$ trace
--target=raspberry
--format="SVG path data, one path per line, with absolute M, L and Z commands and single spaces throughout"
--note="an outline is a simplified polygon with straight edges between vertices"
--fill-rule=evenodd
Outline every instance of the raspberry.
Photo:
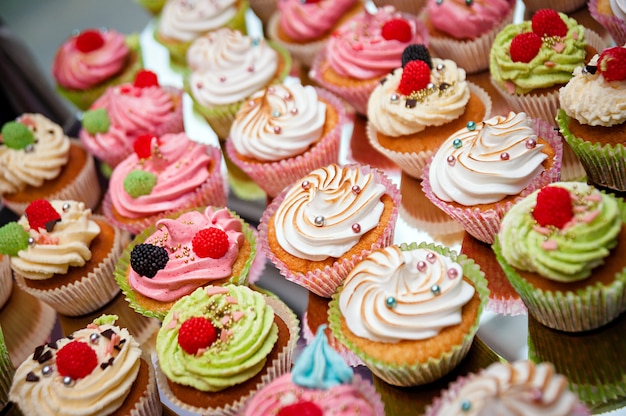
M 398 91 L 405 96 L 411 95 L 411 93 L 419 91 L 427 87 L 430 81 L 430 69 L 425 61 L 417 60 L 410 62 L 404 67 L 400 83 L 398 87 Z
M 57 351 L 56 358 L 56 363 L 58 371 L 61 376 L 68 376 L 74 380 L 86 377 L 95 369 L 98 364 L 97 353 L 87 343 L 79 341 L 72 341 Z
M 512 40 L 510 47 L 510 54 L 512 61 L 528 63 L 537 55 L 542 45 L 542 40 L 538 35 L 532 32 L 527 32 L 515 36 Z
M 98 49 L 104 45 L 104 39 L 99 31 L 94 29 L 90 29 L 84 31 L 77 36 L 75 40 L 75 44 L 77 48 L 80 52 L 87 53 L 91 52 Z
M 35 140 L 33 132 L 24 124 L 16 121 L 11 121 L 6 123 L 2 127 L 1 134 L 3 143 L 9 148 L 17 150 L 25 149 L 29 145 L 34 144 Z
M 228 235 L 222 230 L 211 226 L 210 228 L 202 229 L 193 237 L 192 242 L 193 249 L 197 256 L 203 258 L 209 257 L 215 259 L 220 258 L 225 255 L 228 250 L 229 244 Z
M 157 74 L 149 70 L 144 70 L 138 71 L 134 82 L 134 86 L 139 88 L 143 88 L 155 86 L 159 86 Z
M 569 190 L 556 186 L 546 186 L 540 190 L 537 196 L 537 200 L 536 205 L 532 213 L 533 216 L 540 226 L 545 227 L 551 225 L 561 229 L 573 218 L 573 208 Z
M 90 134 L 94 135 L 98 133 L 105 133 L 109 130 L 110 126 L 110 119 L 107 112 L 106 108 L 99 108 L 87 111 L 83 113 L 82 120 L 82 127 Z
M 38 230 L 43 228 L 50 232 L 56 223 L 61 221 L 61 216 L 47 200 L 39 199 L 30 203 L 25 210 L 25 214 L 32 229 Z
M 195 355 L 200 349 L 207 348 L 215 342 L 217 338 L 217 332 L 211 321 L 203 317 L 193 317 L 183 322 L 179 330 L 178 339 L 178 343 L 183 350 L 188 354 Z
M 139 169 L 135 169 L 128 173 L 128 175 L 124 178 L 123 185 L 124 190 L 133 198 L 137 198 L 146 195 L 150 195 L 159 178 L 155 174 L 150 172 Z
M 156 275 L 158 271 L 165 268 L 169 259 L 168 251 L 162 247 L 144 243 L 136 245 L 132 250 L 130 256 L 130 263 L 133 270 L 142 277 L 152 278 Z
M 276 416 L 323 416 L 323 411 L 318 405 L 313 402 L 309 401 L 301 401 L 282 407 Z
M 382 28 L 381 33 L 384 39 L 389 40 L 397 40 L 401 42 L 409 42 L 412 37 L 412 32 L 410 24 L 404 19 L 396 18 L 397 19 L 392 19 L 386 22 L 385 23 Z
M 159 138 L 152 134 L 142 134 L 137 137 L 133 143 L 133 147 L 136 154 L 140 159 L 144 159 L 149 158 L 152 154 L 152 142 L 154 138 L 156 141 L 156 145 L 159 146 Z
M 402 67 L 404 68 L 408 62 L 415 60 L 420 60 L 426 62 L 429 68 L 432 69 L 432 62 L 430 54 L 428 50 L 425 45 L 421 44 L 412 44 L 405 48 L 402 54 Z
M 551 37 L 553 36 L 564 37 L 567 33 L 567 26 L 558 13 L 552 9 L 541 9 L 536 12 L 531 19 L 532 31 L 540 37 L 547 36 Z
M 626 47 L 617 46 L 606 49 L 600 54 L 598 61 L 598 67 L 602 75 L 606 81 L 621 81 L 626 80 Z
M 30 236 L 22 226 L 16 222 L 10 222 L 0 227 L 0 253 L 12 256 L 16 256 L 20 250 L 26 249 L 28 246 L 28 239 Z

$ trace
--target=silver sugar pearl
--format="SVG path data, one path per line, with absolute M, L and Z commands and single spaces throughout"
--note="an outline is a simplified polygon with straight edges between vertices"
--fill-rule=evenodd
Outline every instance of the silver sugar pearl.
M 89 338 L 91 343 L 94 344 L 96 344 L 98 341 L 100 337 L 101 336 L 97 333 L 92 333 Z
M 47 365 L 46 365 L 42 367 L 42 374 L 45 376 L 49 376 L 53 373 L 53 369 L 51 366 Z
M 397 102 L 399 101 L 399 97 L 396 93 L 392 93 L 390 97 L 391 101 L 393 102 Z
M 70 203 L 66 202 L 65 202 L 62 207 L 62 210 L 65 212 L 69 211 L 69 210 L 71 207 Z
M 28 153 L 32 153 L 35 149 L 34 150 L 34 145 L 32 144 L 28 144 L 24 149 L 25 152 Z
M 29 237 L 27 241 L 27 243 L 29 246 L 33 246 L 37 243 L 36 242 L 35 238 L 31 237 Z
M 314 224 L 319 227 L 323 226 L 324 224 L 325 219 L 323 216 L 319 215 L 314 218 Z
M 71 377 L 67 376 L 64 376 L 62 380 L 63 384 L 67 387 L 70 387 L 74 385 L 74 381 Z
M 428 89 L 432 89 L 435 88 L 435 84 L 431 82 L 428 83 L 426 88 Z
M 445 67 L 446 66 L 442 63 L 438 63 L 440 64 L 437 64 L 436 69 L 438 71 L 442 71 Z

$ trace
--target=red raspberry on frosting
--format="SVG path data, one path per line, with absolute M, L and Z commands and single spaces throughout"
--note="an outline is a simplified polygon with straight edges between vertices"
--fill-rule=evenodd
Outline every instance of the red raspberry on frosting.
M 157 146 L 158 144 L 158 138 L 152 134 L 144 134 L 137 137 L 133 143 L 133 147 L 136 154 L 140 159 L 144 159 L 149 158 L 152 154 L 152 142 L 153 138 L 157 138 Z
M 227 234 L 221 229 L 214 227 L 210 227 L 199 231 L 192 239 L 192 246 L 195 253 L 202 258 L 210 257 L 215 259 L 220 258 L 225 255 L 228 250 L 229 242 Z
M 540 37 L 545 36 L 555 36 L 564 37 L 567 33 L 567 26 L 558 13 L 552 9 L 541 9 L 536 12 L 531 19 L 532 31 Z
M 159 86 L 158 78 L 157 74 L 152 71 L 144 69 L 138 72 L 135 79 L 134 86 L 139 88 L 143 88 L 155 86 Z
M 35 230 L 44 229 L 51 231 L 56 223 L 61 220 L 61 216 L 47 200 L 40 199 L 31 202 L 25 210 L 25 214 L 28 220 L 30 227 Z
M 602 75 L 606 81 L 622 81 L 626 80 L 626 47 L 617 46 L 606 49 L 600 54 L 598 61 L 598 67 Z
M 61 376 L 67 376 L 74 380 L 86 377 L 95 369 L 98 364 L 97 354 L 87 343 L 79 341 L 72 341 L 57 351 L 56 358 L 56 363 L 58 371 Z
M 84 31 L 77 36 L 75 42 L 76 47 L 80 52 L 87 53 L 91 52 L 100 48 L 104 45 L 104 39 L 100 32 L 94 29 L 90 29 Z
M 418 60 L 408 62 L 406 66 L 404 67 L 400 83 L 397 90 L 402 94 L 408 96 L 427 87 L 430 82 L 430 68 L 426 62 Z
M 392 19 L 386 22 L 385 23 L 382 28 L 381 33 L 384 39 L 389 40 L 397 40 L 401 42 L 408 42 L 412 39 L 411 26 L 405 19 L 397 18 L 396 19 Z
M 573 207 L 571 197 L 569 191 L 564 188 L 556 186 L 548 186 L 541 189 L 537 196 L 537 202 L 532 214 L 539 225 L 543 227 L 550 226 L 554 226 L 561 229 L 573 218 Z
M 539 35 L 532 32 L 527 32 L 515 36 L 512 40 L 510 48 L 510 54 L 512 61 L 528 63 L 537 55 L 542 45 L 542 41 Z
M 189 354 L 195 355 L 201 349 L 207 348 L 215 342 L 217 338 L 217 332 L 211 321 L 203 317 L 193 317 L 183 322 L 179 330 L 178 339 L 178 343 L 183 350 Z
M 307 401 L 300 401 L 281 408 L 277 415 L 278 416 L 323 416 L 323 411 L 318 405 L 313 402 Z

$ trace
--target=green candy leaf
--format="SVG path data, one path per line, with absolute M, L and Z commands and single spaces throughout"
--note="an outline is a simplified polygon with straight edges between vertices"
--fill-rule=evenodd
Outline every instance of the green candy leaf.
M 157 177 L 155 174 L 141 170 L 133 170 L 125 177 L 123 184 L 125 190 L 131 197 L 136 198 L 143 195 L 149 195 L 151 192 L 157 181 Z
M 9 222 L 0 228 L 0 253 L 12 256 L 17 256 L 18 252 L 27 248 L 30 235 L 21 225 L 16 222 Z
M 109 315 L 108 314 L 104 314 L 99 317 L 95 319 L 94 319 L 93 323 L 99 326 L 102 325 L 114 325 L 115 323 L 119 318 L 118 316 L 113 314 Z
M 34 133 L 25 125 L 18 122 L 12 121 L 4 124 L 1 131 L 2 137 L 5 145 L 10 148 L 18 150 L 26 148 L 27 146 L 35 143 Z
M 98 108 L 98 109 L 87 111 L 83 113 L 82 122 L 83 128 L 88 132 L 93 135 L 99 133 L 105 133 L 109 130 L 110 124 L 110 119 L 107 112 L 105 108 Z

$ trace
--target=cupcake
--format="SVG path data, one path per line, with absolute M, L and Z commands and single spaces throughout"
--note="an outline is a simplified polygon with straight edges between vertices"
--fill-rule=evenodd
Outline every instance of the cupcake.
M 626 166 L 624 162 L 626 155 L 626 109 L 623 98 L 626 91 L 626 46 L 617 46 L 603 50 L 600 55 L 596 55 L 586 66 L 577 67 L 572 78 L 559 92 L 560 109 L 557 115 L 557 122 L 561 132 L 585 169 L 588 179 L 595 184 L 620 191 L 626 191 Z
M 81 110 L 87 110 L 94 101 L 103 94 L 109 86 L 132 81 L 137 73 L 142 67 L 141 47 L 138 35 L 125 35 L 112 29 L 103 30 L 87 29 L 67 39 L 59 48 L 53 60 L 52 73 L 59 93 Z
M 30 202 L 39 199 L 73 199 L 82 201 L 90 208 L 94 208 L 100 203 L 101 191 L 93 157 L 86 152 L 78 142 L 65 135 L 61 127 L 41 114 L 27 113 L 22 115 L 15 121 L 9 122 L 2 126 L 1 139 L 5 146 L 0 146 L 0 195 L 2 203 L 18 215 L 22 215 Z
M 109 188 L 104 198 L 103 209 L 105 216 L 113 223 L 133 234 L 137 234 L 154 224 L 157 220 L 184 210 L 207 205 L 226 206 L 226 197 L 224 183 L 220 169 L 221 153 L 216 147 L 191 141 L 185 133 L 163 135 L 159 138 L 150 135 L 140 136 L 133 144 L 135 152 L 122 161 L 113 171 L 109 182 Z
M 110 224 L 103 216 L 95 215 L 81 202 L 66 200 L 36 200 L 27 207 L 24 215 L 16 222 L 11 222 L 0 228 L 2 254 L 9 255 L 14 276 L 21 289 L 45 302 L 61 314 L 74 316 L 81 315 L 94 311 L 107 303 L 119 293 L 119 289 L 112 275 L 117 260 L 128 240 L 128 234 Z
M 1 327 L 0 328 L 0 409 L 4 409 L 9 402 L 8 397 L 9 392 L 15 371 L 8 352 Z
M 177 301 L 165 318 L 156 340 L 156 346 L 158 359 L 157 376 L 162 394 L 174 405 L 174 410 L 202 414 L 238 415 L 242 413 L 247 401 L 266 384 L 290 370 L 298 333 L 298 321 L 292 311 L 277 298 L 264 295 L 245 286 L 226 285 L 222 287 L 209 286 L 198 289 Z
M 585 416 L 591 414 L 575 393 L 568 389 L 568 377 L 556 372 L 553 364 L 546 362 L 536 364 L 527 360 L 519 360 L 511 363 L 497 362 L 478 372 L 459 378 L 448 386 L 426 411 L 426 416 L 478 415 L 483 414 L 541 414 L 555 416 Z
M 182 108 L 182 90 L 174 87 L 159 85 L 158 78 L 154 72 L 146 70 L 141 70 L 133 82 L 109 87 L 82 116 L 82 127 L 79 133 L 79 138 L 86 149 L 93 155 L 113 168 L 133 152 L 133 144 L 136 138 L 141 135 L 148 134 L 159 136 L 169 133 L 179 133 L 184 131 Z
M 536 191 L 514 205 L 503 218 L 501 228 L 493 246 L 497 258 L 508 278 L 526 305 L 530 314 L 537 320 L 548 327 L 569 332 L 579 332 L 597 328 L 608 323 L 626 310 L 626 302 L 623 295 L 626 279 L 626 234 L 624 202 L 604 193 L 585 183 L 557 182 Z
M 104 315 L 85 328 L 74 332 L 71 336 L 39 346 L 16 370 L 9 397 L 17 405 L 24 416 L 50 416 L 62 414 L 87 415 L 129 415 L 133 416 L 156 415 L 162 412 L 154 371 L 149 357 L 143 356 L 139 344 L 125 329 L 114 325 L 116 317 Z
M 263 213 L 259 227 L 259 237 L 267 257 L 287 280 L 294 282 L 323 297 L 330 298 L 352 267 L 372 250 L 391 244 L 398 213 L 399 197 L 397 187 L 380 171 L 357 165 L 341 166 L 333 164 L 313 171 L 279 194 Z
M 423 8 L 426 4 L 426 0 L 373 0 L 374 5 L 380 8 L 387 6 L 392 6 L 401 12 L 417 15 L 419 15 Z
M 545 8 L 546 4 L 549 4 L 550 8 L 554 9 L 556 11 L 568 14 L 571 14 L 576 11 L 582 8 L 585 4 L 587 0 L 552 0 L 548 3 L 543 0 L 522 0 L 526 14 L 532 14 L 541 9 Z
M 367 114 L 367 102 L 370 95 L 381 79 L 390 71 L 400 66 L 402 53 L 408 45 L 416 43 L 428 44 L 428 33 L 423 23 L 415 16 L 398 12 L 391 6 L 386 6 L 373 13 L 365 10 L 352 17 L 342 24 L 333 34 L 322 50 L 315 57 L 310 75 L 313 81 L 347 101 L 359 114 Z
M 562 152 L 561 138 L 546 122 L 530 120 L 525 113 L 510 112 L 507 116 L 497 116 L 480 123 L 474 123 L 452 134 L 440 147 L 424 170 L 422 185 L 428 199 L 464 227 L 467 232 L 479 240 L 491 244 L 500 227 L 501 218 L 520 199 L 543 186 L 559 180 Z
M 200 0 L 192 2 L 185 0 L 168 0 L 162 10 L 155 28 L 154 38 L 168 50 L 171 64 L 177 67 L 185 68 L 187 64 L 187 51 L 194 40 L 206 34 L 224 27 L 242 31 L 246 31 L 245 15 L 249 7 L 248 0 Z
M 512 22 L 516 4 L 514 0 L 470 1 L 464 0 L 427 0 L 427 6 L 421 16 L 425 21 L 429 32 L 430 48 L 437 57 L 454 60 L 469 73 L 476 73 L 488 69 L 490 50 L 495 37 L 504 27 Z
M 457 255 L 446 247 L 424 243 L 399 246 L 395 245 L 373 251 L 351 270 L 342 287 L 338 289 L 330 304 L 329 319 L 332 333 L 362 360 L 372 373 L 389 384 L 400 386 L 413 386 L 433 382 L 453 370 L 467 354 L 477 330 L 481 313 L 488 297 L 487 283 L 478 265 L 466 257 Z
M 263 29 L 267 28 L 271 17 L 277 10 L 277 4 L 278 0 L 249 0 L 249 6 L 253 13 L 259 20 Z
M 368 124 L 367 133 L 369 141 L 376 150 L 395 162 L 404 172 L 417 179 L 421 179 L 424 167 L 434 152 L 450 134 L 464 127 L 470 122 L 478 123 L 491 114 L 491 99 L 483 89 L 466 80 L 466 72 L 453 61 L 446 59 L 432 58 L 424 45 L 417 44 L 407 47 L 403 53 L 403 65 L 398 67 L 390 74 L 386 76 L 372 92 L 367 105 Z
M 626 44 L 626 7 L 623 2 L 621 2 L 614 0 L 590 0 L 588 3 L 588 8 L 591 16 L 607 30 L 617 45 L 621 45 Z
M 551 9 L 542 9 L 533 15 L 533 19 L 508 25 L 501 30 L 494 40 L 490 53 L 490 62 L 489 66 L 492 84 L 506 101 L 510 108 L 528 113 L 531 117 L 543 119 L 552 123 L 559 107 L 558 98 L 558 89 L 569 81 L 575 68 L 584 64 L 598 50 L 603 49 L 604 41 L 594 32 L 577 23 L 574 19 Z
M 298 81 L 286 80 L 284 84 L 276 84 L 253 94 L 248 101 L 237 113 L 226 146 L 229 158 L 262 188 L 269 197 L 273 198 L 285 188 L 315 169 L 338 162 L 341 133 L 347 119 L 342 103 L 331 92 L 311 86 L 304 86 Z
M 303 350 L 291 371 L 275 379 L 255 394 L 246 407 L 245 416 L 263 416 L 308 414 L 333 415 L 384 416 L 384 406 L 379 395 L 371 383 L 354 374 L 352 370 L 328 344 L 324 331 L 324 327 L 320 327 L 314 341 Z
M 357 0 L 276 0 L 278 11 L 271 16 L 268 28 L 268 36 L 289 51 L 293 58 L 300 62 L 304 67 L 308 68 L 312 65 L 315 55 L 321 50 L 331 37 L 333 31 L 352 16 L 363 10 L 363 4 Z
M 256 254 L 256 238 L 250 226 L 234 213 L 225 208 L 205 207 L 182 213 L 169 218 L 163 218 L 140 234 L 127 246 L 116 267 L 115 277 L 132 308 L 141 314 L 162 320 L 175 302 L 182 297 L 191 293 L 199 287 L 209 285 L 237 284 L 245 285 Z
M 162 9 L 166 2 L 166 0 L 135 0 L 136 3 L 142 7 L 147 11 L 154 16 L 157 16 L 161 13 Z
M 0 254 L 0 309 L 4 306 L 11 294 L 13 286 L 13 278 L 12 271 L 10 267 L 10 256 Z M 3 243 L 0 243 L 0 247 L 2 247 Z

